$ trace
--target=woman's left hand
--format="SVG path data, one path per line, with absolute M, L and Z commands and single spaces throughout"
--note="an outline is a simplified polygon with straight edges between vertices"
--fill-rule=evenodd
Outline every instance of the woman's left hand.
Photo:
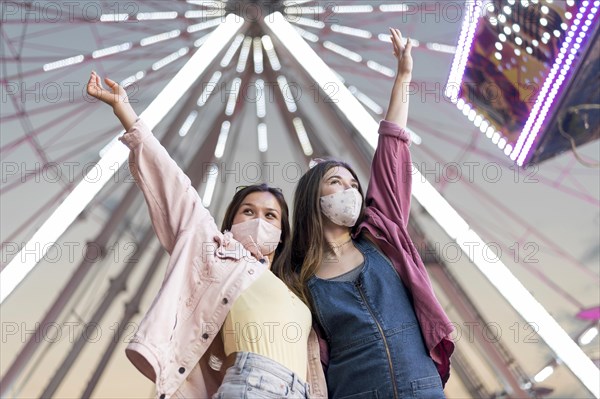
M 393 44 L 393 52 L 394 56 L 397 60 L 397 72 L 399 76 L 402 75 L 408 76 L 412 75 L 413 64 L 413 60 L 411 54 L 412 44 L 409 38 L 404 46 L 401 32 L 397 29 L 390 28 L 392 44 Z

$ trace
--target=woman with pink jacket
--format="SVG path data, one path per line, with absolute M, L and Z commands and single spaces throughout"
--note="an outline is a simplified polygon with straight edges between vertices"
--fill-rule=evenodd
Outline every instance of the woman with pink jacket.
M 105 89 L 98 75 L 92 72 L 87 89 L 89 94 L 110 105 L 127 132 L 119 139 L 131 149 L 129 163 L 131 172 L 144 195 L 155 231 L 161 243 L 170 255 L 164 280 L 160 289 L 126 350 L 127 356 L 142 373 L 156 384 L 157 398 L 308 398 L 310 385 L 310 397 L 327 398 L 324 376 L 320 361 L 318 339 L 313 329 L 310 311 L 269 269 L 275 258 L 288 244 L 289 227 L 287 206 L 280 191 L 265 185 L 249 186 L 236 193 L 227 210 L 221 232 L 186 176 L 129 104 L 125 90 L 109 78 L 104 79 L 111 90 Z
M 310 305 L 321 334 L 321 356 L 326 372 L 328 396 L 338 399 L 395 398 L 413 398 L 436 399 L 444 397 L 443 386 L 449 375 L 449 359 L 454 347 L 449 337 L 453 328 L 433 292 L 427 272 L 407 232 L 411 191 L 411 161 L 409 149 L 410 137 L 406 130 L 408 107 L 407 89 L 411 80 L 412 62 L 410 40 L 404 47 L 399 30 L 391 29 L 393 48 L 399 66 L 386 117 L 380 124 L 378 145 L 372 162 L 371 177 L 364 203 L 362 189 L 356 174 L 347 163 L 328 159 L 317 163 L 299 180 L 295 193 L 292 243 L 275 263 L 274 268 L 295 292 Z

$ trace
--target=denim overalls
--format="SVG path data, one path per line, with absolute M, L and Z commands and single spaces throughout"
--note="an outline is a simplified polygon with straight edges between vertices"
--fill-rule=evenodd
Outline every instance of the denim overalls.
M 308 285 L 316 311 L 316 315 L 329 343 L 330 351 L 329 367 L 326 374 L 329 396 L 334 399 L 350 398 L 354 399 L 373 398 L 416 398 L 431 399 L 444 398 L 441 380 L 435 366 L 426 349 L 410 298 L 400 278 L 387 258 L 371 243 L 364 238 L 353 243 L 364 255 L 364 267 L 355 281 L 333 281 L 321 279 L 315 276 L 309 280 Z

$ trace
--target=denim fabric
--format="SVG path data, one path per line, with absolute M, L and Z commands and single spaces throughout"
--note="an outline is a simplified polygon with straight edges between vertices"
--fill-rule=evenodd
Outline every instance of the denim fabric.
M 213 399 L 280 399 L 284 398 L 303 399 L 308 398 L 309 386 L 294 373 L 279 363 L 268 358 L 251 352 L 238 352 L 234 364 L 227 369 L 224 379 L 217 392 L 213 395 Z
M 355 281 L 335 281 L 319 279 L 315 276 L 309 280 L 308 285 L 316 310 L 316 315 L 329 343 L 330 359 L 326 377 L 330 397 L 335 399 L 392 398 L 422 398 L 431 399 L 444 398 L 441 380 L 433 361 L 427 352 L 410 297 L 398 275 L 387 258 L 382 254 L 367 240 L 362 239 L 354 242 L 364 256 L 364 267 Z

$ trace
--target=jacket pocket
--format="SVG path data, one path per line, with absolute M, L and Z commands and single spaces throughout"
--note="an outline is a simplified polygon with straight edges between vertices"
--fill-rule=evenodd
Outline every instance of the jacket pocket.
M 346 396 L 341 397 L 338 399 L 378 399 L 379 397 L 376 389 L 375 391 L 371 391 L 353 394 Z
M 411 382 L 411 386 L 413 391 L 413 394 L 416 399 L 444 399 L 445 397 L 440 377 L 437 375 L 428 377 L 415 380 Z
M 202 295 L 207 289 L 210 284 L 219 280 L 215 277 L 213 267 L 209 264 L 214 262 L 203 261 L 200 257 L 194 257 L 192 261 L 193 265 L 189 268 L 189 272 L 183 283 L 179 305 L 179 309 L 181 313 L 181 320 L 184 321 L 188 320 L 195 310 L 199 302 Z

